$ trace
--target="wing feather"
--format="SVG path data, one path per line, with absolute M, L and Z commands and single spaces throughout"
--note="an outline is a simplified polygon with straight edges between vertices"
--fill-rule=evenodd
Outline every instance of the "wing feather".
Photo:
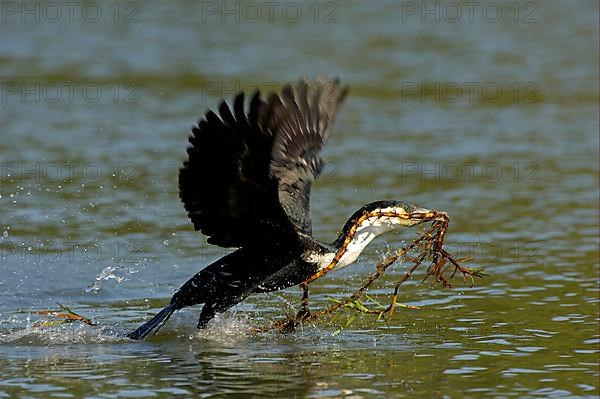
M 207 236 L 210 243 L 226 247 L 243 247 L 257 241 L 263 242 L 293 234 L 294 229 L 281 207 L 277 197 L 277 184 L 267 175 L 273 138 L 260 129 L 258 117 L 266 111 L 261 110 L 266 106 L 256 94 L 251 101 L 250 120 L 246 119 L 243 111 L 244 95 L 237 95 L 234 103 L 235 118 L 225 101 L 219 107 L 219 116 L 210 110 L 192 131 L 192 135 L 189 140 L 192 146 L 188 148 L 188 159 L 180 170 L 179 177 L 180 197 L 195 228 Z
M 251 98 L 246 113 L 244 93 L 240 93 L 234 98 L 232 108 L 224 101 L 219 105 L 218 114 L 209 110 L 193 129 L 189 140 L 188 157 L 179 173 L 180 197 L 195 228 L 207 236 L 210 243 L 226 247 L 241 247 L 261 243 L 280 242 L 286 238 L 295 239 L 297 232 L 311 234 L 309 202 L 311 184 L 321 170 L 322 162 L 319 153 L 328 137 L 332 121 L 346 93 L 337 80 L 332 82 L 321 80 L 312 83 L 302 80 L 296 86 L 286 85 L 280 95 L 271 94 L 265 102 L 258 91 Z M 332 99 L 331 103 L 325 102 L 326 97 Z
M 311 83 L 301 80 L 294 91 L 291 84 L 283 88 L 281 97 L 282 105 L 275 109 L 279 124 L 273 145 L 272 160 L 270 168 L 271 176 L 278 181 L 278 196 L 283 208 L 296 227 L 305 234 L 311 235 L 312 231 L 310 215 L 310 192 L 313 181 L 319 174 L 323 166 L 323 161 L 319 154 L 329 135 L 332 122 L 347 93 L 347 88 L 341 87 L 338 80 L 330 82 L 321 80 Z

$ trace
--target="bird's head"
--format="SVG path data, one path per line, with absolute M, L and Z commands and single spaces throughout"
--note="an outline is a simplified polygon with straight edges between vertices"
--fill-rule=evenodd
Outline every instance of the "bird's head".
M 346 253 L 340 260 L 340 266 L 344 266 L 354 261 L 366 246 L 376 237 L 381 234 L 403 227 L 410 227 L 427 221 L 440 220 L 447 217 L 446 213 L 434 211 L 403 202 L 392 200 L 385 200 L 368 203 L 355 212 L 346 223 L 333 245 L 337 248 L 346 248 Z
M 430 221 L 442 218 L 447 215 L 443 212 L 438 212 L 423 208 L 404 202 L 392 200 L 380 200 L 365 205 L 355 212 L 346 223 L 338 239 L 349 235 L 354 230 L 357 232 L 367 228 L 374 231 L 377 231 L 376 235 L 402 227 L 408 227 L 416 225 L 426 221 Z

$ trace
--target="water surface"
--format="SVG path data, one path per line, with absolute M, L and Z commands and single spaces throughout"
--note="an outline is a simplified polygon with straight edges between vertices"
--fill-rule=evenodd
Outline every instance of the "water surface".
M 219 3 L 167 2 L 94 3 L 103 13 L 96 23 L 91 9 L 77 9 L 70 21 L 66 9 L 56 23 L 40 8 L 40 22 L 19 10 L 4 13 L 0 29 L 0 73 L 2 77 L 0 162 L 0 397 L 205 397 L 230 395 L 264 397 L 598 397 L 598 53 L 597 4 L 593 2 L 495 2 L 502 12 L 499 18 L 476 9 L 470 21 L 466 7 L 459 20 L 446 3 L 388 2 L 300 3 L 281 3 L 272 20 L 264 13 L 257 21 L 243 3 L 227 3 L 240 18 L 224 13 Z M 457 279 L 451 291 L 422 280 L 421 273 L 402 287 L 400 302 L 421 307 L 420 311 L 401 310 L 389 321 L 363 316 L 337 334 L 348 315 L 310 325 L 292 335 L 250 333 L 250 329 L 296 312 L 300 290 L 254 296 L 199 332 L 194 329 L 199 309 L 181 310 L 158 335 L 141 344 L 120 337 L 165 304 L 175 289 L 203 266 L 227 253 L 194 232 L 177 195 L 177 171 L 184 158 L 189 127 L 208 109 L 241 88 L 279 88 L 286 81 L 320 74 L 339 76 L 352 87 L 325 152 L 328 165 L 313 190 L 312 211 L 315 236 L 328 242 L 357 207 L 374 200 L 393 198 L 448 212 L 452 219 L 446 242 L 450 251 L 491 274 L 471 288 Z M 355 266 L 313 283 L 311 304 L 316 310 L 353 291 L 390 247 L 395 249 L 417 235 L 416 229 L 383 236 L 371 245 Z M 56 309 L 59 302 L 99 323 L 99 327 L 75 324 L 37 329 L 35 309 Z M 408 265 L 400 264 L 371 292 L 382 301 Z M 303 12 L 296 22 L 291 7 L 299 7 Z

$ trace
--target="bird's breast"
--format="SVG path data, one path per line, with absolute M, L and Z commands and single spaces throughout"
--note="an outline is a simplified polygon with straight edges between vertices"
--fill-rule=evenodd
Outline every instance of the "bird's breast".
M 269 292 L 281 290 L 298 285 L 320 270 L 318 264 L 312 263 L 299 259 L 291 262 L 270 276 L 257 286 L 256 292 Z

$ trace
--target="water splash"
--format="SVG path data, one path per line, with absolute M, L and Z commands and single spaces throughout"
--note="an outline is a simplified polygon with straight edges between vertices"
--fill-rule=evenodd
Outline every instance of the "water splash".
M 128 341 L 125 335 L 109 327 L 93 327 L 82 324 L 66 324 L 48 327 L 39 326 L 28 321 L 27 327 L 6 332 L 0 332 L 0 345 L 7 344 L 25 343 L 29 345 L 67 344 L 80 343 L 97 343 L 120 342 Z
M 86 288 L 85 287 L 85 292 L 99 292 L 103 281 L 114 280 L 119 284 L 129 279 L 123 275 L 129 275 L 137 273 L 138 269 L 122 267 L 117 265 L 105 267 L 96 278 L 94 283 Z
M 128 341 L 123 331 L 115 325 L 93 326 L 75 321 L 69 323 L 45 324 L 46 318 L 41 316 L 30 313 L 22 314 L 11 314 L 9 317 L 0 319 L 0 345 L 12 345 L 16 344 L 35 345 L 51 345 L 55 344 L 62 345 L 77 343 L 102 343 L 121 342 Z
M 233 316 L 217 315 L 205 329 L 195 329 L 188 337 L 189 340 L 194 340 L 198 339 L 205 340 L 209 340 L 221 343 L 227 343 L 231 344 L 246 340 L 251 335 L 250 332 L 251 323 L 249 319 L 237 315 Z

